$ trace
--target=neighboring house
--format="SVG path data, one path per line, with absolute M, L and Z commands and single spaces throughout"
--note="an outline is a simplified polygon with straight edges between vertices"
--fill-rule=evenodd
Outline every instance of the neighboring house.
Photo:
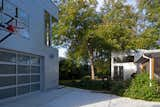
M 136 73 L 137 69 L 137 66 L 134 62 L 134 57 L 135 53 L 133 52 L 112 52 L 111 57 L 111 78 L 115 80 L 125 80 L 131 78 L 131 75 L 135 73 Z
M 136 54 L 137 58 L 136 56 L 135 62 L 137 63 L 138 67 L 138 72 L 144 72 L 142 71 L 146 72 L 149 72 L 150 79 L 154 79 L 155 78 L 160 79 L 160 50 L 142 50 Z
M 58 18 L 58 9 L 51 0 L 3 0 L 3 7 L 2 4 L 2 0 L 0 0 L 0 23 L 6 25 L 6 23 L 14 22 L 18 21 L 18 24 L 24 24 L 24 28 L 25 32 L 20 34 L 20 36 L 16 33 L 11 34 L 11 36 L 0 43 L 0 101 L 9 100 L 13 98 L 17 98 L 19 96 L 25 95 L 32 92 L 41 91 L 52 89 L 58 87 L 59 74 L 58 53 L 57 49 L 51 47 L 52 43 L 51 44 L 52 36 L 52 27 L 56 22 Z M 0 39 L 11 33 L 4 30 L 0 28 Z M 9 16 L 16 16 L 13 19 Z M 10 31 L 14 31 L 10 26 Z M 8 14 L 3 14 L 3 12 L 6 13 Z M 2 11 L 2 7 L 4 8 Z M 20 22 L 23 21 L 23 23 Z

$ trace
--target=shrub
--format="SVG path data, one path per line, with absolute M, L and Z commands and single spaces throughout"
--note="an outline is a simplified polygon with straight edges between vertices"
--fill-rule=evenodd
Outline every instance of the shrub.
M 130 83 L 130 80 L 125 80 L 127 81 L 113 81 L 109 84 L 112 84 L 110 85 L 110 89 L 111 93 L 121 96 L 122 96 L 125 91 L 128 87 Z
M 123 95 L 129 97 L 138 99 L 151 100 L 153 101 L 154 100 L 156 101 L 160 99 L 160 91 L 158 89 L 158 83 L 156 81 L 152 81 L 149 79 L 149 75 L 146 73 L 142 73 L 137 75 L 136 76 L 133 80 L 132 80 L 130 85 L 128 89 L 126 89 Z M 150 82 L 153 85 L 151 86 L 150 87 Z
M 83 81 L 91 80 L 90 79 L 92 78 L 88 75 L 85 76 L 80 79 Z

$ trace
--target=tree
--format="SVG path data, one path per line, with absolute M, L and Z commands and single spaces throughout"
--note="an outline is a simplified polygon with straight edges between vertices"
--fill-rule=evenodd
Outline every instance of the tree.
M 141 33 L 143 41 L 141 42 L 147 42 L 142 44 L 146 44 L 145 48 L 159 48 L 159 45 L 157 43 L 158 40 L 160 35 L 160 27 L 159 29 L 160 23 L 160 12 L 159 14 L 160 8 L 159 9 L 160 5 L 160 1 L 158 0 L 140 0 L 138 4 L 139 13 L 140 15 L 140 19 L 139 23 L 141 27 Z
M 91 68 L 91 79 L 95 79 L 95 67 L 97 72 L 102 72 L 104 73 L 108 71 L 107 69 L 109 65 L 110 61 L 111 53 L 113 51 L 128 51 L 137 49 L 147 49 L 154 48 L 156 45 L 157 35 L 159 35 L 158 28 L 155 23 L 149 24 L 151 23 L 150 18 L 143 17 L 143 13 L 147 13 L 147 12 L 137 12 L 133 10 L 132 6 L 125 4 L 125 0 L 108 0 L 106 1 L 101 13 L 96 13 L 96 7 L 97 3 L 96 0 L 64 0 L 65 2 L 62 1 L 59 6 L 60 10 L 59 17 L 59 21 L 57 26 L 55 26 L 54 35 L 54 41 L 57 45 L 66 46 L 68 49 L 68 55 L 74 59 L 78 60 L 80 64 L 82 62 L 89 63 Z M 147 23 L 143 24 L 144 21 L 145 23 L 147 18 Z M 147 8 L 144 9 L 142 8 L 143 11 Z
M 57 32 L 53 32 L 57 35 L 55 36 L 54 37 L 54 43 L 56 43 L 59 45 L 64 45 L 68 47 L 68 54 L 78 60 L 89 59 L 90 67 L 91 65 L 91 78 L 93 79 L 95 78 L 94 63 L 94 55 L 95 46 L 94 42 L 96 38 L 93 32 L 96 27 L 97 23 L 101 22 L 100 21 L 98 15 L 97 17 L 96 8 L 96 4 L 97 4 L 96 0 L 72 0 L 68 0 L 67 2 L 63 3 L 60 4 L 59 22 L 57 27 L 56 28 L 58 29 Z

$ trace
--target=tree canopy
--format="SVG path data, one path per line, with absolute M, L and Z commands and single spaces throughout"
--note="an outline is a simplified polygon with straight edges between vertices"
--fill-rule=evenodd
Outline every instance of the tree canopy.
M 97 0 L 68 0 L 64 2 L 62 1 L 59 6 L 60 10 L 59 15 L 59 21 L 57 26 L 55 26 L 54 35 L 54 43 L 68 47 L 68 55 L 73 58 L 78 60 L 80 62 L 85 61 L 89 63 L 91 67 L 91 76 L 93 80 L 95 73 L 94 69 L 96 68 L 97 71 L 103 71 L 108 70 L 109 66 L 111 51 L 127 51 L 137 49 L 148 49 L 156 47 L 156 42 L 158 38 L 158 32 L 156 32 L 158 29 L 157 23 L 158 25 L 159 19 L 153 20 L 155 18 L 146 17 L 146 13 L 153 11 L 148 9 L 150 7 L 143 7 L 142 4 L 144 4 L 145 0 L 143 0 L 139 3 L 139 7 L 138 12 L 134 10 L 132 6 L 126 4 L 124 0 L 112 0 L 106 1 L 102 8 L 100 12 L 96 12 L 97 4 Z M 147 19 L 147 24 L 146 22 Z

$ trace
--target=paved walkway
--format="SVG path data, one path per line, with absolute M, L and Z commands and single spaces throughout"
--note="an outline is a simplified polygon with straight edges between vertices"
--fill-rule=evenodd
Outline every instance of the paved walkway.
M 63 89 L 59 89 L 41 93 L 38 93 L 23 97 L 24 98 L 19 98 L 16 100 L 11 101 L 0 104 L 0 107 L 160 107 L 160 103 L 154 102 L 150 102 L 139 100 L 135 100 L 127 98 L 124 98 L 112 95 L 107 94 L 97 93 L 85 90 L 76 89 L 72 88 L 61 88 Z

